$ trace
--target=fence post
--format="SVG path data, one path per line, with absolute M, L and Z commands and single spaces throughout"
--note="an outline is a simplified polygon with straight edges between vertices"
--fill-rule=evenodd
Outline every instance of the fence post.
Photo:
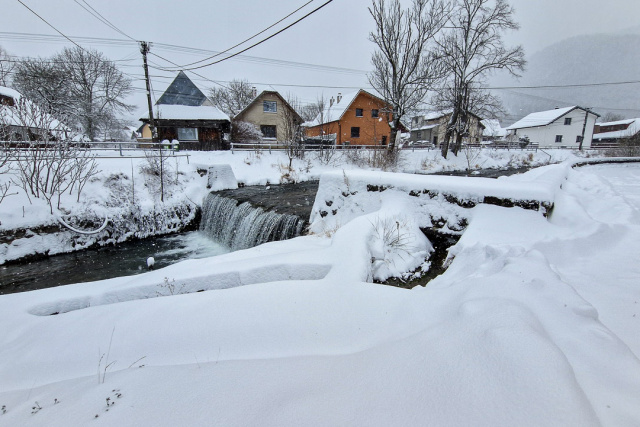
M 234 154 L 234 143 L 232 142 L 230 142 L 231 153 Z
M 273 153 L 271 151 L 271 143 L 268 144 L 269 148 L 269 154 Z

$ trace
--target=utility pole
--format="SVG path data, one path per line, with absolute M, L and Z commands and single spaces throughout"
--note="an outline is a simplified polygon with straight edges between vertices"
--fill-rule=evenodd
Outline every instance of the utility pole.
M 583 143 L 586 130 L 587 123 L 588 119 L 588 114 L 590 113 L 590 109 L 588 106 L 585 110 L 585 120 L 584 120 L 582 132 L 580 141 L 579 146 L 579 151 L 582 151 L 583 149 Z
M 151 44 L 142 40 L 140 43 L 140 51 L 143 56 L 143 65 L 145 74 L 145 78 L 149 116 L 149 125 L 152 137 L 152 142 L 158 142 L 157 138 L 155 122 L 154 120 L 150 86 L 147 59 L 147 55 L 150 50 Z M 162 142 L 157 145 L 159 149 L 160 183 L 160 191 L 161 201 L 164 202 L 164 181 L 163 176 L 164 162 L 162 150 Z
M 156 136 L 155 122 L 154 120 L 150 86 L 147 59 L 147 54 L 150 50 L 151 44 L 141 40 L 140 45 L 140 51 L 143 56 L 143 64 L 145 76 L 146 90 L 148 104 L 149 124 L 152 137 L 152 141 L 155 142 Z

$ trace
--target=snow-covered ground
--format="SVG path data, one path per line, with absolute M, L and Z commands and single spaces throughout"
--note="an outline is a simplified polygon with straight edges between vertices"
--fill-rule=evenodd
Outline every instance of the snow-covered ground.
M 594 165 L 573 170 L 566 165 L 549 166 L 497 181 L 502 190 L 548 188 L 556 206 L 548 219 L 536 211 L 479 204 L 465 213 L 470 222 L 459 243 L 452 248 L 449 270 L 426 286 L 407 290 L 368 283 L 381 267 L 413 268 L 431 247 L 418 231 L 433 203 L 418 203 L 401 188 L 371 193 L 368 200 L 353 198 L 335 215 L 339 219 L 330 225 L 313 219 L 320 233 L 210 258 L 187 261 L 143 275 L 0 296 L 0 425 L 223 425 L 284 425 L 635 426 L 640 424 L 640 286 L 640 184 L 640 165 Z M 278 182 L 273 157 L 265 155 L 250 165 L 228 153 L 205 153 L 197 162 L 231 164 L 238 180 L 253 183 Z M 447 186 L 437 177 L 405 177 L 345 170 L 345 180 L 355 187 L 377 175 L 378 182 L 422 179 L 421 184 Z M 384 237 L 385 223 L 398 228 L 402 243 Z M 342 167 L 319 166 L 313 173 Z
M 61 210 L 50 214 L 50 208 L 44 200 L 30 197 L 15 183 L 19 181 L 14 169 L 0 173 L 0 185 L 13 181 L 8 195 L 0 205 L 0 231 L 26 229 L 51 225 L 58 226 L 58 217 L 63 216 L 75 226 L 74 218 L 92 218 L 97 225 L 85 229 L 93 230 L 108 216 L 114 228 L 123 229 L 123 222 L 130 221 L 133 216 L 146 219 L 139 229 L 119 231 L 116 238 L 108 239 L 106 243 L 121 241 L 132 236 L 143 237 L 170 232 L 177 226 L 176 219 L 170 216 L 173 211 L 201 204 L 207 191 L 207 176 L 200 176 L 197 171 L 217 164 L 230 165 L 238 181 L 247 185 L 279 184 L 285 174 L 297 181 L 317 179 L 326 171 L 370 169 L 366 161 L 371 152 L 365 150 L 339 151 L 320 159 L 319 153 L 308 153 L 304 160 L 293 159 L 293 171 L 286 170 L 289 160 L 283 152 L 256 151 L 181 152 L 167 160 L 168 176 L 165 185 L 164 203 L 160 202 L 159 182 L 157 177 L 142 173 L 148 163 L 143 152 L 129 151 L 126 157 L 118 157 L 118 150 L 99 152 L 98 164 L 101 172 L 88 182 L 78 202 L 75 194 L 64 193 L 61 202 Z M 476 150 L 443 160 L 437 150 L 425 151 L 403 151 L 398 170 L 410 173 L 424 173 L 471 168 L 500 168 L 555 163 L 576 158 L 576 153 L 566 150 L 554 150 L 549 152 Z M 0 243 L 0 263 L 30 255 L 47 252 L 51 255 L 87 247 L 96 242 L 95 236 L 79 236 L 69 231 L 56 234 L 35 235 L 30 232 L 11 243 Z M 193 211 L 181 213 L 188 219 L 193 216 Z

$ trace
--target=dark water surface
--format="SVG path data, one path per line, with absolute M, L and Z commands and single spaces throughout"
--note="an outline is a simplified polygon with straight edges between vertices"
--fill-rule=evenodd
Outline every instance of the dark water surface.
M 46 258 L 20 263 L 0 266 L 0 295 L 33 290 L 69 284 L 99 280 L 142 273 L 147 271 L 146 259 L 152 255 L 155 260 L 155 269 L 160 268 L 183 260 L 213 256 L 228 252 L 229 250 L 208 238 L 201 231 L 190 232 L 119 244 L 118 246 L 111 246 L 65 254 L 56 255 Z

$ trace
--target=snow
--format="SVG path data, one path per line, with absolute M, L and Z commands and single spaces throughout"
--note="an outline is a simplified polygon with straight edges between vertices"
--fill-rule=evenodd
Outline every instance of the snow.
M 0 86 L 0 95 L 2 95 L 10 97 L 17 101 L 18 100 L 23 96 L 17 91 L 8 87 Z
M 226 164 L 220 165 L 213 165 L 208 168 L 208 180 L 207 187 L 212 191 L 219 191 L 229 189 L 234 189 L 238 188 L 238 184 L 232 169 L 230 165 Z
M 574 109 L 580 107 L 572 106 L 571 107 L 559 108 L 553 110 L 531 113 L 505 129 L 510 130 L 533 127 L 545 126 L 551 123 Z
M 180 105 L 156 104 L 157 119 L 182 120 L 229 120 L 229 117 L 215 106 L 192 106 Z
M 326 106 L 322 114 L 319 114 L 315 119 L 310 122 L 305 123 L 305 127 L 312 127 L 338 120 L 342 117 L 356 98 L 361 93 L 368 93 L 367 91 L 362 90 L 352 92 L 343 94 L 338 101 L 337 97 L 332 104 L 329 100 L 326 100 Z M 378 97 L 369 93 L 368 94 L 377 98 Z
M 507 132 L 506 128 L 502 128 L 499 121 L 495 119 L 485 119 L 480 122 L 484 125 L 483 136 L 491 137 L 495 137 L 502 138 L 506 136 Z
M 640 249 L 640 166 L 634 163 L 570 168 L 575 159 L 569 152 L 553 153 L 570 161 L 490 182 L 481 179 L 406 175 L 362 170 L 358 167 L 314 165 L 313 172 L 298 171 L 301 176 L 323 175 L 314 208 L 333 198 L 335 226 L 312 235 L 209 258 L 186 261 L 141 275 L 0 296 L 0 406 L 5 405 L 0 424 L 62 426 L 87 425 L 312 425 L 637 426 L 640 422 L 640 360 L 638 264 Z M 454 218 L 462 208 L 442 201 L 410 196 L 406 191 L 426 186 L 462 196 L 474 194 L 546 198 L 556 205 L 548 219 L 535 211 L 480 204 L 464 211 L 470 222 L 457 245 L 451 248 L 449 269 L 426 286 L 407 290 L 370 283 L 374 276 L 414 267 L 432 248 L 418 230 L 435 213 Z M 282 153 L 258 156 L 241 153 L 194 153 L 189 167 L 228 163 L 239 181 L 249 183 L 276 182 L 274 163 L 287 161 Z M 465 159 L 441 161 L 422 153 L 404 161 L 407 172 L 423 163 L 444 170 Z M 395 245 L 380 235 L 387 226 L 407 237 L 407 244 Z M 197 194 L 196 184 L 205 187 L 205 178 L 184 179 L 185 193 Z M 101 163 L 112 172 L 130 169 L 129 160 L 115 165 L 104 159 Z M 511 152 L 500 159 L 484 156 L 485 163 L 512 161 Z M 385 185 L 386 191 L 367 192 L 365 184 Z M 327 217 L 312 217 L 315 230 Z
M 629 126 L 625 129 L 617 131 L 606 132 L 596 133 L 592 136 L 594 140 L 606 139 L 610 139 L 629 138 L 637 134 L 640 130 L 640 119 L 632 119 L 634 120 L 629 120 L 617 122 L 601 123 L 600 122 L 600 126 L 609 126 L 621 124 L 629 124 Z

